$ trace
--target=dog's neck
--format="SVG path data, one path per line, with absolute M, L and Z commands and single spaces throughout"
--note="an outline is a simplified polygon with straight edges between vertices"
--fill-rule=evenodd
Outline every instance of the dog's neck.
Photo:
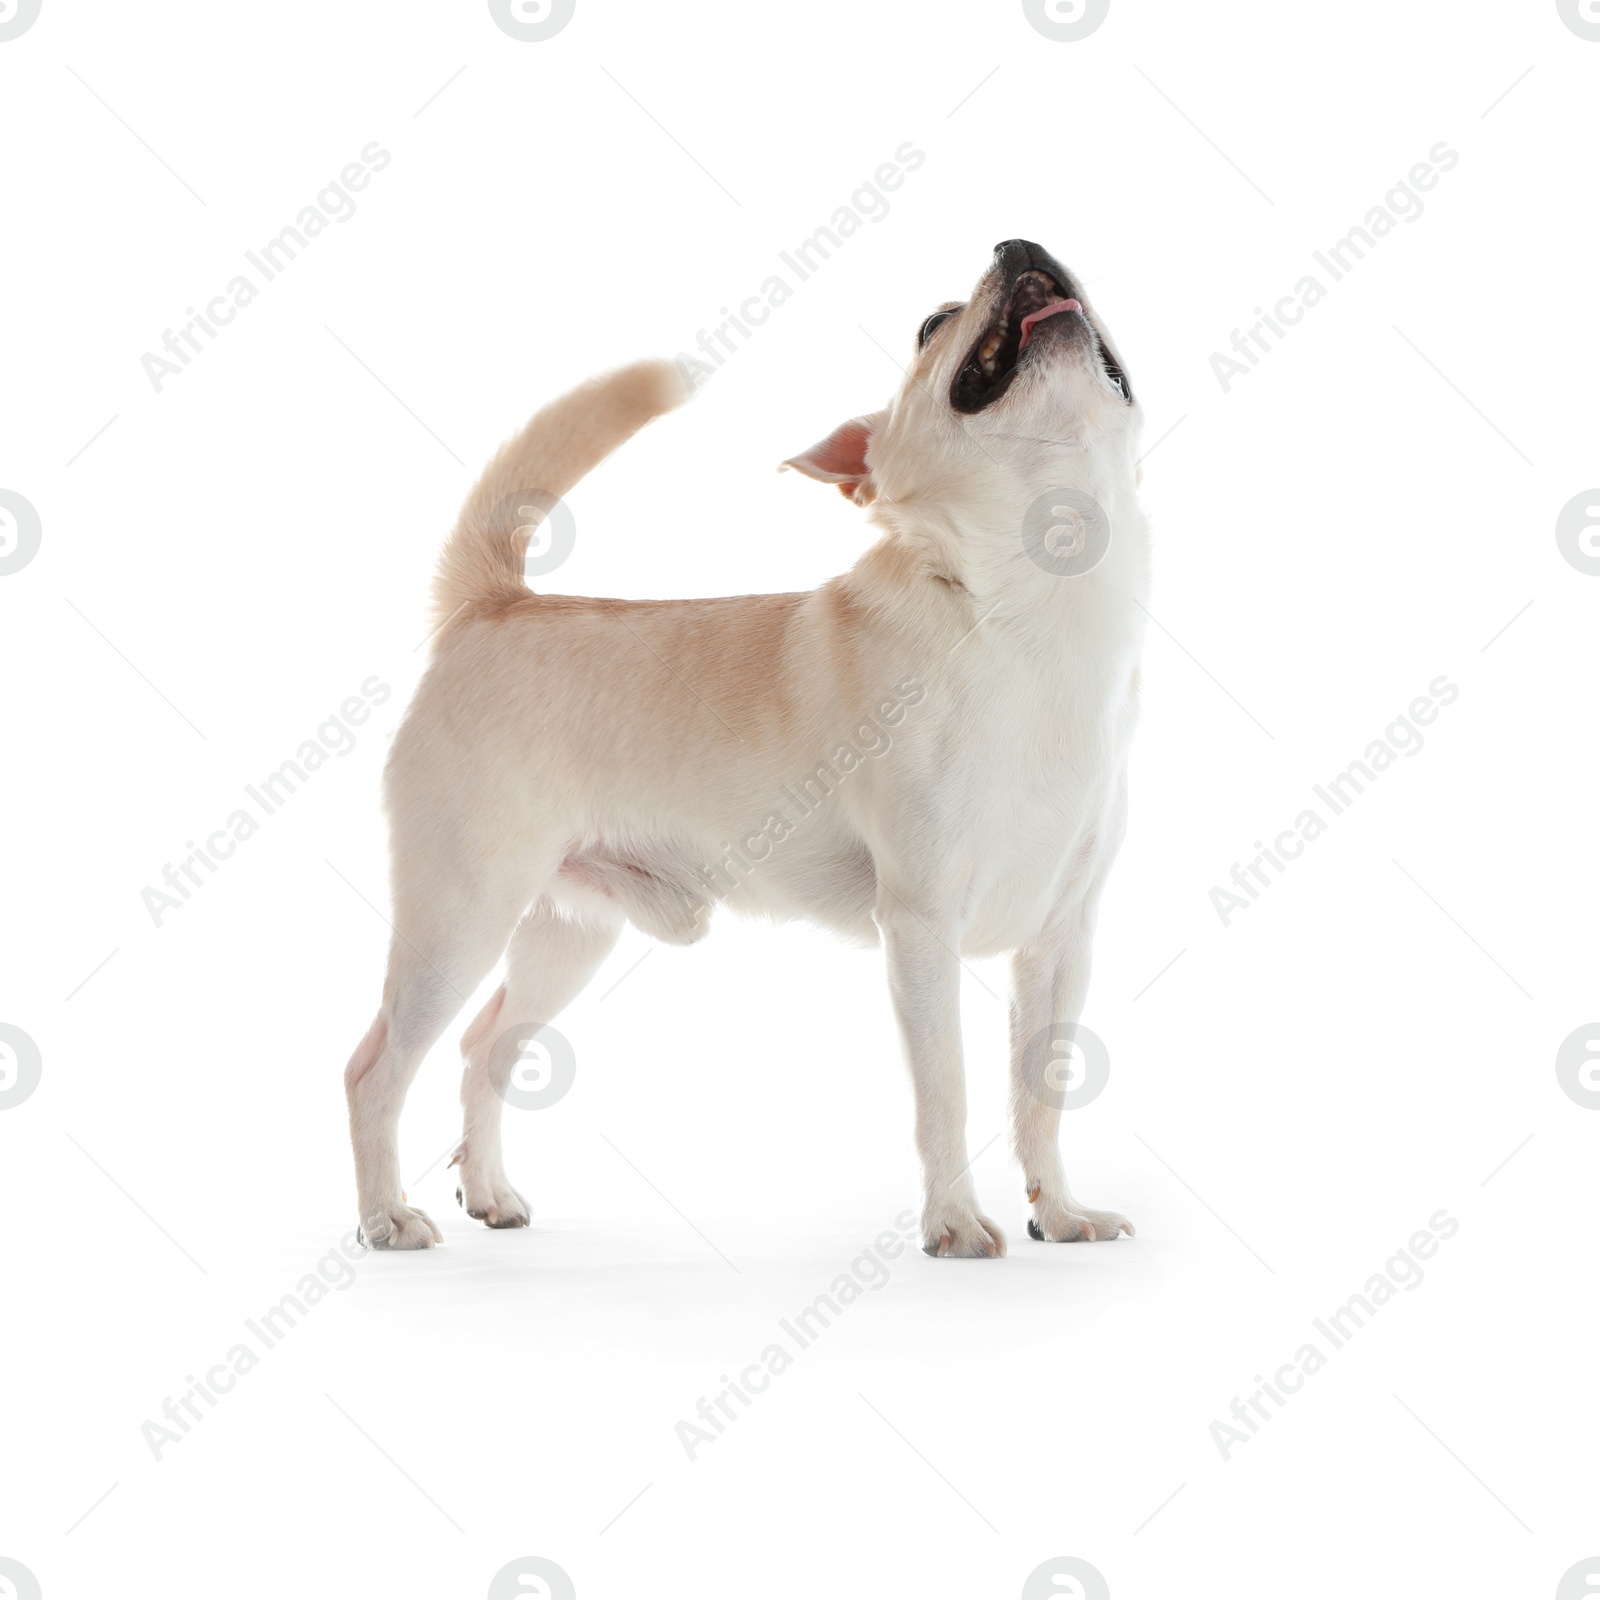
M 1026 494 L 967 495 L 955 502 L 926 499 L 908 504 L 880 498 L 869 514 L 884 535 L 882 543 L 904 553 L 891 564 L 899 572 L 909 566 L 967 596 L 978 606 L 1003 604 L 1017 616 L 1035 614 L 1048 623 L 1070 612 L 1144 602 L 1148 589 L 1149 549 L 1147 524 L 1129 473 L 1077 473 L 1078 482 L 1031 485 Z M 1031 506 L 1063 489 L 1092 501 L 1103 512 L 1110 540 L 1101 559 L 1077 576 L 1061 572 L 1023 535 Z

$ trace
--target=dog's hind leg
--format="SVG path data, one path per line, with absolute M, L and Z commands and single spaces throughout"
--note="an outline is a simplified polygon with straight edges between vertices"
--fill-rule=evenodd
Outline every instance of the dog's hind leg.
M 615 945 L 624 918 L 586 911 L 581 917 L 561 914 L 548 900 L 540 900 L 522 920 L 510 942 L 506 980 L 461 1039 L 465 1064 L 461 1093 L 464 1115 L 464 1136 L 452 1163 L 460 1166 L 457 1198 L 469 1215 L 494 1228 L 527 1226 L 531 1209 L 506 1178 L 502 1157 L 501 1116 L 510 1077 L 528 1040 L 578 995 Z
M 528 894 L 486 873 L 478 877 L 465 871 L 402 872 L 402 857 L 397 854 L 394 933 L 380 1013 L 346 1067 L 345 1079 L 356 1168 L 360 1225 L 368 1244 L 375 1249 L 424 1249 L 442 1240 L 438 1230 L 424 1212 L 408 1205 L 403 1195 L 397 1143 L 399 1119 L 406 1092 L 426 1054 L 498 958 Z

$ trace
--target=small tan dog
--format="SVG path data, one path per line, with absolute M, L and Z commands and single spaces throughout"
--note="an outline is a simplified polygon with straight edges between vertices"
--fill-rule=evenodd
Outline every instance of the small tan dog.
M 1148 569 L 1146 528 L 1136 500 L 1139 411 L 1108 335 L 1065 270 L 1036 244 L 1005 241 L 966 304 L 946 303 L 921 324 L 914 363 L 887 409 L 852 420 L 786 465 L 843 489 L 882 531 L 855 569 L 813 592 L 665 602 L 534 595 L 522 582 L 530 525 L 628 436 L 687 393 L 671 365 L 647 362 L 595 380 L 542 410 L 497 455 L 468 499 L 436 575 L 436 651 L 395 740 L 386 770 L 395 929 L 380 1012 L 345 1071 L 363 1231 L 373 1248 L 426 1248 L 443 1236 L 402 1194 L 396 1137 L 403 1099 L 423 1057 L 504 951 L 506 980 L 465 1034 L 460 1190 L 465 1210 L 493 1227 L 526 1226 L 530 1212 L 501 1165 L 501 1099 L 523 1043 L 582 991 L 629 921 L 658 939 L 687 944 L 703 936 L 714 904 L 778 918 L 806 917 L 863 944 L 881 943 L 914 1087 L 916 1142 L 925 1173 L 922 1245 L 937 1256 L 1002 1256 L 1002 1231 L 980 1211 L 969 1173 L 959 1002 L 961 959 L 1012 952 L 1011 1051 L 1013 1136 L 1037 1239 L 1111 1239 L 1130 1224 L 1071 1198 L 1058 1152 L 1060 1050 L 1085 1004 L 1096 905 L 1126 824 L 1125 762 L 1134 723 Z

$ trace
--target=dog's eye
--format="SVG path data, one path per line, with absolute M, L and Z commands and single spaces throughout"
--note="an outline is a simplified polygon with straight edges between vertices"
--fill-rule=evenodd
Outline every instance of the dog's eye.
M 925 346 L 929 339 L 939 326 L 957 313 L 950 311 L 942 311 L 930 315 L 922 325 L 919 335 L 919 348 Z

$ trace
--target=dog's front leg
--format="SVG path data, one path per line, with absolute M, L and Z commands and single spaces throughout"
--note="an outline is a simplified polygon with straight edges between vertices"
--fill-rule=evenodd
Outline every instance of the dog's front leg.
M 1092 936 L 1088 917 L 1076 913 L 1014 954 L 1011 1017 L 1012 1104 L 1014 1147 L 1032 1207 L 1029 1229 L 1032 1238 L 1057 1242 L 1113 1239 L 1121 1232 L 1133 1233 L 1132 1224 L 1118 1213 L 1092 1209 L 1075 1202 L 1068 1187 L 1057 1143 L 1062 1110 L 1070 1092 L 1074 1035 L 1087 996 Z
M 953 913 L 914 902 L 881 884 L 875 915 L 885 945 L 889 984 L 915 1089 L 915 1140 L 924 1171 L 923 1249 L 936 1256 L 1001 1256 L 1006 1244 L 998 1226 L 979 1212 L 970 1174 L 965 1135 L 966 1103 L 959 1011 L 959 924 Z

